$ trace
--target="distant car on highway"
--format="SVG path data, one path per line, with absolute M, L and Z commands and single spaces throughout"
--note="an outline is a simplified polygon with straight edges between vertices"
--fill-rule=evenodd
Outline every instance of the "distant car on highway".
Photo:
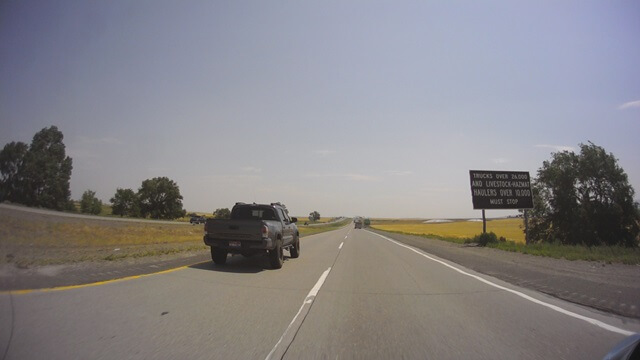
M 241 254 L 245 256 L 250 256 L 258 254 L 268 254 L 271 266 L 276 269 L 281 268 L 284 260 L 283 250 L 288 249 L 292 258 L 298 258 L 300 253 L 300 236 L 296 223 L 298 219 L 289 217 L 286 207 L 280 203 L 262 204 L 255 204 L 236 203 L 232 210 L 230 219 L 207 219 L 205 226 L 204 243 L 210 247 L 212 260 L 216 264 L 222 265 L 226 263 L 228 254 Z
M 194 225 L 197 224 L 203 224 L 206 222 L 206 218 L 202 216 L 192 216 L 190 219 L 190 223 Z

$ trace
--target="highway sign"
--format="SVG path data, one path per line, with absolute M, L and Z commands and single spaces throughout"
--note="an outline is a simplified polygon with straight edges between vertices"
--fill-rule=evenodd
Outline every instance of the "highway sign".
M 498 171 L 470 170 L 470 178 L 473 206 L 474 209 L 529 209 L 533 208 L 533 203 L 531 186 L 529 172 L 515 171 Z

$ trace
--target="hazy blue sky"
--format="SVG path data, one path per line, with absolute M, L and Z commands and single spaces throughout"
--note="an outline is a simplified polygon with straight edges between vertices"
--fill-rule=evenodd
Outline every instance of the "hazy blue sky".
M 360 215 L 378 217 L 478 217 L 481 213 L 472 209 L 468 173 L 469 169 L 530 171 L 532 176 L 553 151 L 591 141 L 617 156 L 636 190 L 640 192 L 640 1 L 635 1 L 284 1 L 0 1 L 0 147 L 11 141 L 29 142 L 36 131 L 54 124 L 64 133 L 68 154 L 73 158 L 72 197 L 77 199 L 88 188 L 107 202 L 118 187 L 137 190 L 143 180 L 164 175 L 178 182 L 187 210 L 207 211 L 232 205 L 237 201 L 284 202 L 295 216 L 317 210 L 323 215 Z M 504 215 L 504 211 L 488 211 L 489 216 Z

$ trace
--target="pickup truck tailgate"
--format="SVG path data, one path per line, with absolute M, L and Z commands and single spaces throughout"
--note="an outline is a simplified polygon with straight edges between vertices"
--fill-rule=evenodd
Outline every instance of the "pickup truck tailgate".
M 206 236 L 211 239 L 237 240 L 258 241 L 262 239 L 262 230 L 263 222 L 259 220 L 228 220 L 208 219 L 206 225 Z

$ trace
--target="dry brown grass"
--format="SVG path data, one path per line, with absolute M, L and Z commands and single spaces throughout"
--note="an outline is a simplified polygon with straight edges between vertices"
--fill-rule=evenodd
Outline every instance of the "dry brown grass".
M 0 264 L 13 263 L 21 267 L 36 265 L 58 264 L 92 260 L 112 260 L 178 253 L 188 251 L 208 250 L 202 239 L 204 232 L 203 225 L 190 225 L 182 223 L 167 224 L 144 222 L 125 222 L 96 219 L 73 218 L 50 215 L 32 214 L 27 212 L 4 209 L 0 209 Z M 312 227 L 300 226 L 300 232 L 302 236 L 333 230 L 340 226 L 334 224 Z
M 122 257 L 135 257 L 171 253 L 190 250 L 205 249 L 202 239 L 203 233 L 202 225 L 195 226 L 180 224 L 158 224 L 139 222 L 124 222 L 88 219 L 69 218 L 47 215 L 41 215 L 3 209 L 0 214 L 0 264 L 12 262 L 22 266 L 106 259 L 111 260 Z

